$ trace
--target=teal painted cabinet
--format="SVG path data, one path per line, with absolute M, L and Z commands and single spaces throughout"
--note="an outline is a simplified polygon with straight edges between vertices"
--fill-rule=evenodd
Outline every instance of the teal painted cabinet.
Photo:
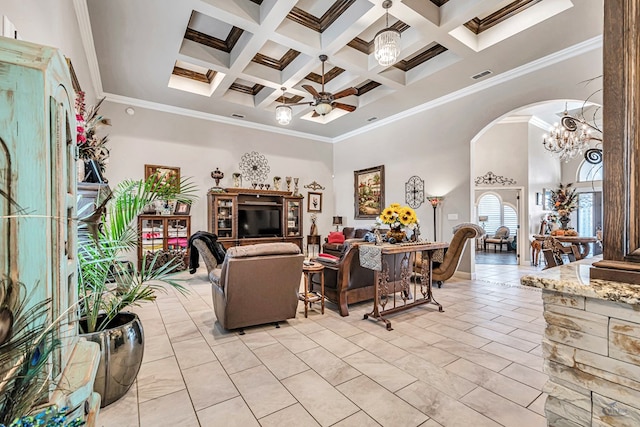
M 59 333 L 63 345 L 53 358 L 54 378 L 63 370 L 77 339 L 75 330 L 76 310 L 66 310 L 77 302 L 76 253 L 76 175 L 75 168 L 76 146 L 76 120 L 73 106 L 75 96 L 65 59 L 56 49 L 0 37 L 0 190 L 5 194 L 0 199 L 0 273 L 22 282 L 34 293 L 33 301 L 52 299 L 51 318 L 64 317 Z M 6 199 L 14 199 L 25 211 L 19 212 Z

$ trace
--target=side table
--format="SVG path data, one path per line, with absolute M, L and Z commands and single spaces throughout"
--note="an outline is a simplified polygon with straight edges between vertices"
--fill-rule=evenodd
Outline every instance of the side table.
M 299 293 L 298 297 L 300 301 L 304 301 L 305 307 L 305 318 L 308 318 L 308 308 L 312 303 L 320 301 L 321 303 L 321 314 L 324 314 L 325 303 L 324 282 L 324 265 L 314 262 L 309 262 L 304 264 L 303 263 L 304 285 L 304 293 Z M 319 296 L 317 292 L 309 292 L 309 286 L 313 274 L 320 274 L 320 278 L 321 290 Z
M 318 253 L 320 253 L 321 249 L 321 236 L 319 235 L 307 235 L 307 243 L 306 248 L 307 252 L 307 256 L 309 256 L 309 246 L 312 245 L 317 245 L 318 247 Z

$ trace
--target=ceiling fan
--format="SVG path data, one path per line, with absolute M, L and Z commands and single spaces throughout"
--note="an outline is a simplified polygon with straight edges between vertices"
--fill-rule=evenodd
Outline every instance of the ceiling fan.
M 344 97 L 357 94 L 358 90 L 353 87 L 348 88 L 333 94 L 329 92 L 325 92 L 324 86 L 325 62 L 328 58 L 325 54 L 319 56 L 319 58 L 322 63 L 322 74 L 321 79 L 322 85 L 320 93 L 312 85 L 302 85 L 302 87 L 312 95 L 314 99 L 312 102 L 305 102 L 287 105 L 310 105 L 314 107 L 313 117 L 323 116 L 329 113 L 335 108 L 339 108 L 352 113 L 356 108 L 355 106 L 344 104 L 345 103 L 336 102 L 336 100 Z

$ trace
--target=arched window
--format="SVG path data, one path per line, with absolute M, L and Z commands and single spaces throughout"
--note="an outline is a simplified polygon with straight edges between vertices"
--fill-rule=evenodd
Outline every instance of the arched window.
M 499 227 L 503 225 L 508 227 L 510 231 L 510 236 L 514 236 L 516 232 L 518 223 L 516 210 L 513 207 L 503 203 L 501 199 L 494 194 L 489 193 L 484 195 L 479 199 L 477 211 L 478 217 L 483 216 L 489 217 L 488 219 L 483 225 L 488 235 L 493 235 L 497 229 Z
M 592 164 L 584 160 L 583 161 L 579 168 L 578 177 L 578 181 L 580 182 L 601 181 L 603 178 L 602 173 L 602 163 L 596 164 Z

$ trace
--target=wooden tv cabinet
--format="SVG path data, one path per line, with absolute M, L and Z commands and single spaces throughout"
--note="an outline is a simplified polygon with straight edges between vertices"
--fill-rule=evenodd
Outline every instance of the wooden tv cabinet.
M 302 230 L 303 224 L 302 205 L 303 195 L 294 196 L 291 192 L 283 191 L 236 188 L 228 188 L 221 191 L 208 191 L 208 231 L 217 235 L 220 242 L 227 248 L 235 246 L 275 242 L 289 242 L 294 243 L 302 249 L 303 242 Z M 263 237 L 240 237 L 238 221 L 239 208 L 247 206 L 262 206 L 280 209 L 280 229 L 281 233 L 277 236 Z

